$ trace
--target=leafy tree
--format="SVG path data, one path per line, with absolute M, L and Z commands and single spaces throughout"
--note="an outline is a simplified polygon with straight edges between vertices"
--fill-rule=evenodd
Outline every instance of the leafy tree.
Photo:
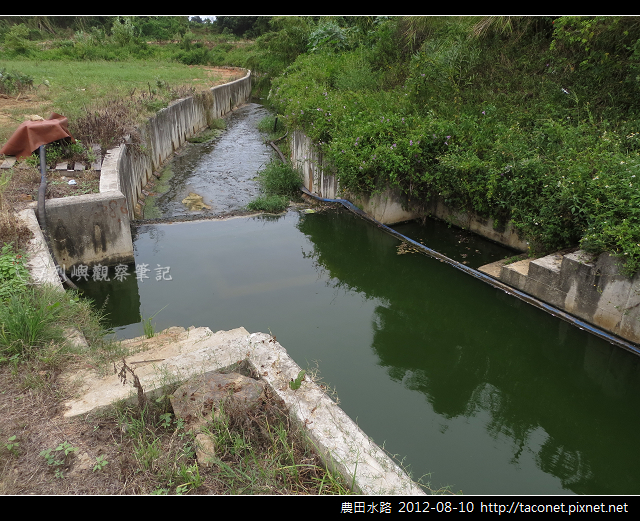
M 33 48 L 33 44 L 28 40 L 29 30 L 25 24 L 19 24 L 12 26 L 6 34 L 4 39 L 4 43 L 7 50 L 12 51 L 18 54 L 28 54 Z
M 217 16 L 214 24 L 216 32 L 221 33 L 225 32 L 225 28 L 229 32 L 238 37 L 249 38 L 256 38 L 269 30 L 269 23 L 272 17 L 266 16 Z

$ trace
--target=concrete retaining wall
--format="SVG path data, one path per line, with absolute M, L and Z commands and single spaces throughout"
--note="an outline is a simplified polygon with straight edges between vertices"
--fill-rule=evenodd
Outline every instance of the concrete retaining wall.
M 528 251 L 528 242 L 521 240 L 511 225 L 496 227 L 492 219 L 485 219 L 473 213 L 453 210 L 445 205 L 441 199 L 432 199 L 420 213 L 410 210 L 407 199 L 399 190 L 389 189 L 380 194 L 348 194 L 341 190 L 333 169 L 324 159 L 322 153 L 302 131 L 293 131 L 290 141 L 291 163 L 302 172 L 305 187 L 311 192 L 325 198 L 345 198 L 364 210 L 369 215 L 383 224 L 392 224 L 413 219 L 425 214 L 444 220 L 462 228 L 470 230 L 491 240 L 521 251 Z
M 417 218 L 417 214 L 406 210 L 406 202 L 399 191 L 390 189 L 381 194 L 372 195 L 360 194 L 347 194 L 340 187 L 332 167 L 324 159 L 322 153 L 302 131 L 293 131 L 290 141 L 291 164 L 302 173 L 305 187 L 311 192 L 324 198 L 346 198 L 361 208 L 368 214 L 384 224 L 392 224 Z
M 492 219 L 483 218 L 479 215 L 472 212 L 462 212 L 450 208 L 439 198 L 435 198 L 424 207 L 427 214 L 450 223 L 461 228 L 466 229 L 491 240 L 522 252 L 528 251 L 529 244 L 519 237 L 515 229 L 510 223 L 506 225 L 499 225 Z
M 605 253 L 597 257 L 579 250 L 568 254 L 557 253 L 536 259 L 525 259 L 509 264 L 502 260 L 482 267 L 478 269 L 507 284 L 591 324 L 631 342 L 640 344 L 640 274 L 636 274 L 632 279 L 621 274 L 619 260 Z
M 55 257 L 60 266 L 68 271 L 73 265 L 82 264 L 90 266 L 95 264 L 110 265 L 134 262 L 130 223 L 134 216 L 135 206 L 152 173 L 192 136 L 205 129 L 213 119 L 218 119 L 251 98 L 251 74 L 249 70 L 244 78 L 218 86 L 189 98 L 178 100 L 166 108 L 161 110 L 140 129 L 142 146 L 124 144 L 107 152 L 102 167 L 100 185 L 100 194 L 95 194 L 46 200 L 47 225 Z
M 110 265 L 132 262 L 134 257 L 126 200 L 120 191 L 101 193 L 47 200 L 46 205 L 47 224 L 55 257 L 61 268 L 67 270 L 77 264 L 93 265 L 97 264 Z

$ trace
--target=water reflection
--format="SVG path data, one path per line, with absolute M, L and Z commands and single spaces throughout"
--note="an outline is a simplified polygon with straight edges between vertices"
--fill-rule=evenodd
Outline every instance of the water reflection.
M 111 282 L 118 308 L 129 299 L 133 325 L 117 328 L 123 337 L 141 334 L 140 315 L 149 316 L 169 304 L 157 318 L 157 329 L 172 326 L 207 326 L 215 330 L 244 326 L 250 331 L 272 332 L 300 365 L 318 363 L 324 380 L 338 391 L 342 406 L 374 440 L 406 458 L 417 476 L 432 471 L 436 486 L 451 484 L 466 494 L 507 493 L 551 494 L 566 491 L 593 494 L 631 494 L 640 489 L 640 463 L 634 442 L 639 427 L 639 358 L 432 258 L 419 254 L 398 254 L 399 240 L 346 211 L 325 211 L 307 215 L 291 211 L 282 216 L 146 226 L 139 229 L 135 242 L 136 262 L 171 267 L 172 281 L 146 281 L 126 287 Z
M 430 258 L 419 255 L 397 257 L 393 239 L 369 226 L 365 234 L 350 220 L 326 214 L 300 220 L 299 228 L 314 244 L 313 258 L 317 267 L 325 270 L 337 286 L 350 288 L 380 302 L 372 318 L 373 340 L 371 347 L 390 378 L 423 395 L 435 413 L 447 419 L 476 417 L 480 411 L 490 413 L 484 429 L 495 439 L 505 436 L 511 440 L 511 463 L 517 466 L 523 451 L 533 452 L 540 470 L 560 478 L 563 488 L 579 493 L 634 493 L 638 485 L 637 457 L 633 447 L 634 433 L 640 425 L 638 418 L 639 374 L 637 357 L 602 341 Z M 627 471 L 614 470 L 614 461 Z

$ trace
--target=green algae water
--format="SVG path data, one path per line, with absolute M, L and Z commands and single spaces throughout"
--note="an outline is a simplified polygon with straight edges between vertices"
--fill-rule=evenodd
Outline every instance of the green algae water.
M 400 458 L 416 480 L 421 477 L 433 490 L 443 487 L 466 494 L 636 494 L 640 489 L 640 459 L 634 441 L 640 426 L 640 372 L 638 357 L 523 302 L 447 264 L 418 253 L 403 253 L 400 241 L 369 222 L 345 210 L 329 209 L 307 214 L 293 208 L 281 217 L 239 217 L 226 220 L 144 225 L 138 228 L 135 240 L 135 266 L 130 266 L 128 278 L 83 284 L 87 294 L 111 312 L 113 330 L 121 338 L 143 335 L 141 318 L 154 316 L 156 331 L 171 326 L 206 326 L 215 331 L 244 326 L 249 332 L 271 332 L 303 369 L 317 367 L 324 382 L 334 389 L 342 407 L 375 442 Z M 425 226 L 413 223 L 396 227 L 404 234 L 473 267 L 513 253 L 465 232 L 430 222 Z

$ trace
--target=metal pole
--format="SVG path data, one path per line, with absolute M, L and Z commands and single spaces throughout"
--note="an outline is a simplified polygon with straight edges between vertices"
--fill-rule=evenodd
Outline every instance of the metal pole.
M 62 281 L 72 288 L 78 291 L 78 288 L 71 280 L 67 278 L 65 273 L 61 270 L 57 264 L 51 247 L 49 235 L 46 223 L 45 202 L 45 197 L 47 184 L 46 173 L 46 158 L 45 145 L 39 146 L 41 181 L 38 193 L 38 207 L 37 216 L 40 227 L 42 231 L 51 256 L 56 266 L 56 269 Z
M 46 226 L 45 203 L 45 196 L 47 183 L 46 176 L 46 168 L 45 145 L 41 145 L 39 148 L 40 161 L 41 179 L 38 195 L 38 221 L 42 230 L 46 235 Z

